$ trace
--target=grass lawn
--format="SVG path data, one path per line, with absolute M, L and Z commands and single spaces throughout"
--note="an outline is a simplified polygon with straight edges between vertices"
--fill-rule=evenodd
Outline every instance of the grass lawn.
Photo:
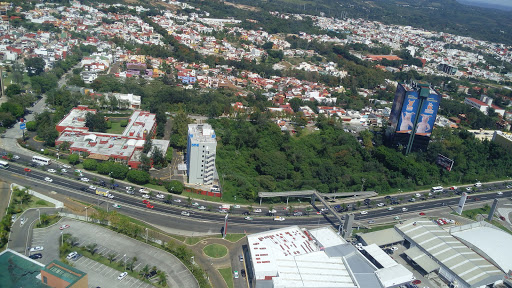
M 241 233 L 239 234 L 227 234 L 225 239 L 231 242 L 236 242 L 240 240 L 245 237 L 245 234 L 241 234 Z
M 121 127 L 121 122 L 119 121 L 111 121 L 112 125 L 112 128 L 108 129 L 107 129 L 106 133 L 119 134 L 120 134 L 124 131 L 126 127 Z
M 213 236 L 195 237 L 187 237 L 184 242 L 189 245 L 194 245 L 201 241 L 202 240 L 210 238 L 222 238 L 222 235 L 211 235 Z M 236 242 L 245 237 L 245 234 L 240 234 L 235 233 L 231 234 L 227 234 L 225 240 L 232 242 Z
M 168 192 L 164 187 L 159 185 L 151 184 L 148 183 L 148 184 L 143 185 L 148 188 L 160 191 L 167 192 Z
M 480 208 L 465 210 L 462 212 L 462 216 L 473 220 L 476 220 L 477 215 L 479 214 L 483 214 L 486 216 L 488 215 L 490 211 L 490 206 L 488 205 L 486 205 Z
M 362 233 L 366 233 L 378 231 L 387 229 L 392 228 L 393 228 L 395 224 L 390 224 L 388 225 L 376 226 L 369 229 L 362 228 L 358 230 L 356 229 L 353 230 L 353 234 Z
M 219 244 L 211 244 L 204 247 L 203 252 L 208 256 L 214 258 L 219 258 L 223 257 L 228 254 L 226 253 L 228 252 L 227 247 Z
M 229 288 L 233 288 L 234 286 L 233 279 L 233 275 L 231 269 L 231 267 L 226 267 L 228 268 L 224 268 L 218 269 L 218 270 L 224 279 L 227 284 L 227 285 Z

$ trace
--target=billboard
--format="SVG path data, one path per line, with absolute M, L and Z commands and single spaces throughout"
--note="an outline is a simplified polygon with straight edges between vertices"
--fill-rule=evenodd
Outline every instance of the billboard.
M 390 120 L 391 127 L 394 133 L 395 131 L 402 107 L 406 91 L 403 85 L 399 83 L 398 84 L 397 89 L 395 93 L 394 101 L 390 112 L 390 116 L 389 120 Z
M 415 121 L 417 116 L 418 106 L 420 101 L 418 97 L 418 91 L 408 91 L 405 96 L 405 97 L 399 120 L 398 125 L 397 123 L 396 133 L 405 133 L 410 134 L 414 126 Z
M 439 154 L 438 155 L 436 161 L 435 160 L 436 164 L 444 168 L 449 171 L 451 171 L 454 163 L 454 160 L 451 159 L 443 155 Z
M 467 194 L 468 193 L 464 192 L 461 197 L 457 208 L 456 211 L 459 215 L 461 215 L 466 201 L 467 199 Z
M 424 102 L 422 106 L 419 111 L 419 117 L 418 122 L 415 133 L 418 136 L 425 136 L 430 137 L 435 122 L 438 109 L 439 109 L 440 97 L 438 94 L 430 94 Z

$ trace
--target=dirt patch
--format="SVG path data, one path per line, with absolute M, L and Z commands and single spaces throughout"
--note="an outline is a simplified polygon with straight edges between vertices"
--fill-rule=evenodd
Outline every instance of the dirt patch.
M 252 6 L 245 5 L 232 3 L 230 2 L 224 2 L 225 5 L 233 6 L 239 9 L 251 11 L 257 12 L 261 11 L 261 8 L 256 7 Z

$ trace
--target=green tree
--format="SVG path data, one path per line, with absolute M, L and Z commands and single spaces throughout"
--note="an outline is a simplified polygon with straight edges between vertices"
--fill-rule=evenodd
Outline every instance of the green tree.
M 34 121 L 30 121 L 26 122 L 26 129 L 29 131 L 36 131 L 37 127 L 36 122 Z
M 157 147 L 154 147 L 152 152 L 151 156 L 153 160 L 153 164 L 155 165 L 162 166 L 166 165 L 167 162 L 165 156 L 164 156 L 162 151 Z
M 102 114 L 98 113 L 94 114 L 95 113 L 87 113 L 86 116 L 85 126 L 89 128 L 90 131 L 99 132 L 106 132 L 107 128 L 107 122 Z
M 68 160 L 71 165 L 75 165 L 79 163 L 79 155 L 77 154 L 71 154 L 70 156 L 69 154 Z
M 21 93 L 21 87 L 19 85 L 15 84 L 10 84 L 5 90 L 5 95 L 10 98 Z
M 7 102 L 5 102 L 0 105 L 0 112 L 7 112 L 11 113 L 14 117 L 18 118 L 24 115 L 24 109 L 21 105 L 13 103 L 9 101 Z
M 93 171 L 96 170 L 98 162 L 94 159 L 86 159 L 83 161 L 83 165 L 84 169 Z
M 98 245 L 97 243 L 90 243 L 92 244 L 88 244 L 86 247 L 87 252 L 88 250 L 93 256 L 96 252 L 96 249 Z
M 184 188 L 184 184 L 176 180 L 173 180 L 165 184 L 165 187 L 168 192 L 175 194 L 180 194 L 183 192 Z
M 34 57 L 32 58 L 25 58 L 24 60 L 25 66 L 28 72 L 28 75 L 31 76 L 39 75 L 44 72 L 44 69 L 46 64 L 43 58 L 38 57 Z
M 146 264 L 139 272 L 139 277 L 140 275 L 142 279 L 143 278 L 147 275 L 149 274 L 150 270 L 150 268 L 148 264 Z
M 109 259 L 109 263 L 112 263 L 114 260 L 116 256 L 116 253 L 109 253 L 107 256 L 108 261 Z
M 157 274 L 158 278 L 158 282 L 157 283 L 161 285 L 166 286 L 167 284 L 167 277 L 165 273 L 166 272 L 160 271 L 158 271 Z
M 127 180 L 131 182 L 136 184 L 143 185 L 149 182 L 150 178 L 150 177 L 149 173 L 145 171 L 135 170 L 130 170 L 127 174 Z

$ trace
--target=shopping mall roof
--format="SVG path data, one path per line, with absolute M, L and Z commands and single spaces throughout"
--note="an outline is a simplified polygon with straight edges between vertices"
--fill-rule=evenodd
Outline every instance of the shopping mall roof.
M 465 282 L 468 287 L 477 287 L 491 283 L 503 278 L 503 273 L 491 263 L 470 249 L 431 220 L 427 220 L 422 218 L 408 220 L 402 224 L 394 225 L 398 232 L 414 245 L 418 246 L 421 251 L 432 257 L 434 261 L 445 267 L 458 277 L 460 282 Z
M 378 246 L 386 246 L 401 242 L 405 239 L 393 228 L 382 230 L 366 233 L 358 233 L 357 236 L 360 237 L 364 244 L 368 245 L 375 244 Z
M 512 269 L 512 248 L 512 235 L 486 222 L 482 221 L 452 228 L 450 231 L 451 234 L 494 264 L 505 273 Z
M 45 266 L 36 261 L 29 258 L 28 257 L 10 249 L 7 249 L 0 253 L 0 265 L 1 269 L 0 276 L 0 282 L 2 287 L 26 287 L 41 288 L 48 287 L 41 282 L 40 271 Z
M 416 246 L 415 246 L 403 252 L 407 255 L 407 256 L 422 268 L 425 272 L 429 273 L 436 270 L 440 268 L 439 264 L 438 264 L 423 252 Z
M 371 244 L 371 245 L 361 247 L 369 254 L 369 255 L 383 267 L 385 268 L 390 267 L 397 265 L 397 262 L 394 260 L 385 252 L 375 244 Z

